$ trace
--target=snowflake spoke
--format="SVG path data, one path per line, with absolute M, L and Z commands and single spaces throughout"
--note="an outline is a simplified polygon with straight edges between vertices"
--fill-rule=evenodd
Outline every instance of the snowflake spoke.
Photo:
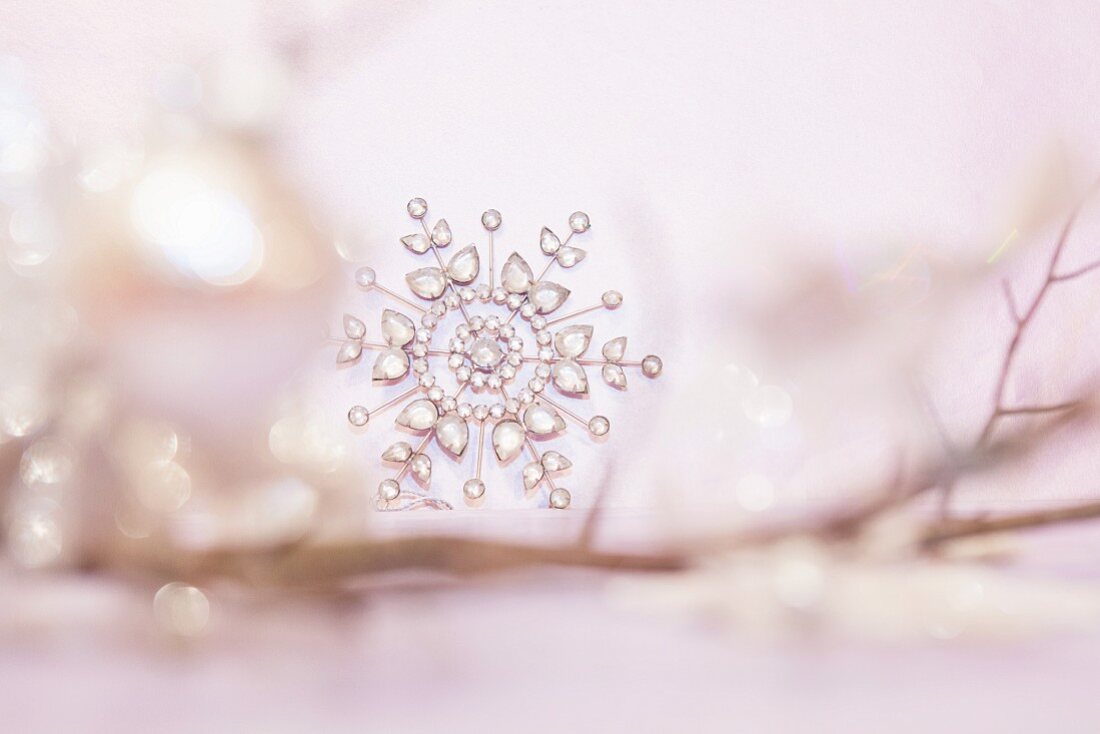
M 570 313 L 547 321 L 546 326 L 551 326 L 588 313 L 605 308 L 605 305 L 602 301 L 601 303 L 575 311 Z
M 538 400 L 542 401 L 553 407 L 587 429 L 590 419 L 586 419 L 582 417 L 547 397 L 545 394 L 541 394 L 538 398 Z
M 388 296 L 404 304 L 422 314 L 429 313 L 426 309 L 412 301 L 401 296 L 390 289 L 383 286 L 381 284 L 375 283 L 373 287 Z
M 420 385 L 418 385 L 375 408 L 370 410 L 370 416 L 372 417 L 390 408 L 423 389 Z

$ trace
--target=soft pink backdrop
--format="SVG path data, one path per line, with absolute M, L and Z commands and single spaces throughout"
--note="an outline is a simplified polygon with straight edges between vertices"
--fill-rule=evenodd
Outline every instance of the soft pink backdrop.
M 407 263 L 387 260 L 406 224 L 403 201 L 420 194 L 469 238 L 484 207 L 501 209 L 517 246 L 532 249 L 537 228 L 581 207 L 593 215 L 590 268 L 580 277 L 596 295 L 612 276 L 629 299 L 621 324 L 667 358 L 668 376 L 607 408 L 619 430 L 607 453 L 624 469 L 620 504 L 646 504 L 652 491 L 645 454 L 677 440 L 681 423 L 646 425 L 640 418 L 666 415 L 708 360 L 745 359 L 753 324 L 730 303 L 753 288 L 773 247 L 794 242 L 806 258 L 836 252 L 855 258 L 924 246 L 949 259 L 982 259 L 1018 225 L 1013 203 L 1035 162 L 1060 145 L 1087 176 L 1099 171 L 1100 66 L 1094 62 L 1100 15 L 1094 3 L 476 3 L 13 2 L 0 9 L 0 50 L 21 60 L 29 87 L 61 134 L 77 144 L 94 143 L 139 128 L 156 75 L 169 62 L 197 64 L 222 51 L 276 43 L 295 51 L 295 85 L 272 133 L 283 163 L 321 210 L 361 228 L 375 245 L 367 253 L 392 283 Z M 1095 639 L 1056 640 L 1044 647 L 923 649 L 906 657 L 877 650 L 766 650 L 732 644 L 711 630 L 607 612 L 594 581 L 556 576 L 536 588 L 506 580 L 471 590 L 388 589 L 332 620 L 317 611 L 276 605 L 254 609 L 244 638 L 216 601 L 212 634 L 188 657 L 148 652 L 95 626 L 131 598 L 124 588 L 90 590 L 72 635 L 34 634 L 2 656 L 4 707 L 28 727 L 193 730 L 194 715 L 214 712 L 226 721 L 260 718 L 267 731 L 440 730 L 475 709 L 482 728 L 682 730 L 781 729 L 896 730 L 1094 730 Z M 992 277 L 991 296 L 978 304 L 960 359 L 934 387 L 952 424 L 963 431 L 986 393 L 1005 322 Z M 1088 457 L 1044 475 L 1046 498 L 1080 495 L 1093 472 Z M 1097 550 L 1087 531 L 1052 543 L 1055 567 L 1080 567 L 1071 557 Z M 1093 353 L 1083 336 L 1065 356 L 1063 322 L 1054 322 L 1039 341 L 1070 364 Z M 318 389 L 334 409 L 358 399 L 346 377 L 334 375 Z M 20 620 L 65 611 L 39 587 Z M 1072 379 L 1068 372 L 1032 372 L 1032 385 Z M 1084 307 L 1069 314 L 1087 325 Z

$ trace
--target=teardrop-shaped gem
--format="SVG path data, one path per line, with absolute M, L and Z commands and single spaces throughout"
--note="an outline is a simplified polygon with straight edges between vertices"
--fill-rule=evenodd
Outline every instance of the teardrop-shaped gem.
M 517 253 L 513 252 L 506 261 L 502 269 L 501 278 L 501 283 L 508 292 L 520 294 L 527 293 L 534 280 L 533 271 L 526 261 Z
M 411 458 L 409 465 L 409 470 L 416 480 L 425 486 L 430 484 L 432 467 L 430 457 L 424 454 L 417 454 Z
M 523 413 L 523 423 L 527 430 L 536 435 L 547 435 L 565 430 L 566 426 L 564 420 L 557 411 L 550 407 L 537 402 L 529 405 Z
M 573 394 L 588 394 L 588 383 L 587 376 L 582 366 L 572 359 L 563 359 L 554 364 L 552 375 L 553 383 L 563 392 Z
M 366 335 L 366 326 L 361 320 L 349 314 L 345 314 L 343 318 L 343 325 L 345 333 L 350 339 L 356 340 L 360 340 Z
M 540 249 L 547 255 L 553 255 L 558 252 L 561 247 L 561 242 L 557 235 L 552 232 L 549 228 L 543 227 L 540 237 Z
M 362 344 L 358 341 L 348 341 L 343 344 L 338 352 L 336 359 L 338 364 L 342 364 L 352 362 L 359 358 L 362 352 Z
M 564 471 L 572 466 L 572 462 L 564 456 L 558 452 L 552 450 L 544 453 L 542 459 L 542 464 L 546 471 L 553 472 Z
M 455 456 L 461 456 L 466 449 L 469 439 L 469 430 L 466 421 L 454 413 L 450 413 L 440 418 L 435 427 L 435 434 L 439 445 Z
M 428 430 L 435 425 L 439 418 L 437 406 L 430 400 L 426 399 L 419 399 L 407 404 L 395 420 L 396 425 L 417 431 Z
M 621 366 L 613 363 L 608 363 L 603 365 L 601 372 L 605 382 L 616 389 L 623 390 L 627 389 L 627 378 Z
M 400 441 L 394 443 L 385 450 L 382 455 L 382 460 L 389 462 L 398 462 L 402 463 L 409 460 L 412 455 L 412 448 L 410 444 L 404 441 Z
M 415 338 L 416 326 L 412 320 L 405 315 L 390 309 L 385 309 L 382 314 L 381 329 L 386 342 L 392 346 L 402 347 L 410 343 Z
M 498 422 L 492 432 L 492 442 L 495 454 L 501 462 L 506 462 L 518 455 L 523 447 L 526 436 L 524 427 L 519 422 L 510 419 Z
M 406 281 L 412 291 L 418 296 L 425 299 L 434 300 L 442 295 L 446 286 L 446 280 L 441 270 L 436 267 L 425 267 L 406 274 Z
M 375 381 L 390 381 L 404 377 L 408 372 L 410 366 L 409 355 L 400 348 L 393 347 L 380 351 L 374 362 L 371 378 Z
M 533 489 L 543 479 L 545 472 L 543 465 L 537 462 L 531 462 L 524 466 L 522 473 L 524 487 L 528 490 Z
M 583 260 L 587 253 L 584 249 L 568 246 L 561 248 L 557 254 L 557 262 L 562 266 L 566 268 L 570 268 Z
M 528 294 L 529 302 L 533 304 L 537 313 L 542 314 L 550 313 L 560 307 L 570 295 L 569 289 L 555 283 L 547 281 L 540 281 L 532 286 Z
M 431 244 L 427 236 L 422 233 L 418 233 L 405 236 L 401 238 L 401 242 L 411 251 L 417 254 L 422 254 L 428 250 Z
M 574 358 L 582 356 L 589 346 L 593 332 L 593 327 L 589 325 L 574 325 L 562 329 L 554 336 L 554 346 L 559 355 L 565 358 Z
M 459 250 L 450 260 L 447 265 L 447 274 L 455 281 L 461 284 L 468 284 L 478 277 L 479 269 L 479 255 L 475 245 L 471 244 Z
M 605 359 L 610 362 L 618 362 L 622 360 L 625 355 L 627 343 L 627 337 L 622 336 L 613 339 L 605 343 L 602 348 L 602 353 Z
M 445 219 L 440 219 L 433 228 L 431 238 L 433 243 L 439 247 L 446 247 L 452 242 L 452 234 L 449 225 Z

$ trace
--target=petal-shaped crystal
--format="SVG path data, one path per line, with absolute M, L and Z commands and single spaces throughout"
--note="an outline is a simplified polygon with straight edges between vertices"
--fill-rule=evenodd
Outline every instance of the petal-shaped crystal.
M 561 306 L 570 294 L 569 289 L 555 283 L 547 281 L 540 281 L 532 286 L 528 294 L 529 302 L 534 305 L 536 313 L 544 314 L 552 312 Z
M 483 337 L 474 341 L 470 348 L 469 356 L 474 365 L 480 369 L 489 370 L 499 365 L 504 357 L 504 352 L 497 340 Z
M 385 450 L 382 455 L 382 460 L 389 462 L 406 462 L 412 455 L 412 448 L 410 444 L 404 441 L 400 441 L 394 443 Z
M 605 382 L 616 389 L 623 390 L 627 389 L 627 379 L 622 367 L 617 364 L 612 363 L 608 363 L 603 365 L 601 372 Z
M 462 456 L 467 446 L 469 438 L 469 430 L 466 421 L 454 413 L 450 413 L 440 418 L 435 427 L 435 434 L 439 445 L 455 456 Z
M 433 243 L 439 247 L 446 247 L 451 243 L 452 239 L 451 229 L 445 219 L 440 219 L 433 228 L 431 238 Z
M 431 243 L 426 235 L 422 233 L 416 233 L 402 237 L 401 242 L 411 251 L 418 254 L 422 254 L 430 248 Z
M 524 427 L 519 422 L 510 419 L 498 422 L 492 432 L 492 442 L 495 454 L 501 462 L 506 462 L 518 455 L 523 447 L 526 436 Z
M 435 425 L 439 418 L 437 406 L 429 399 L 420 399 L 409 402 L 394 421 L 397 425 L 417 431 L 428 430 Z
M 547 255 L 553 255 L 558 252 L 561 247 L 561 240 L 549 228 L 543 227 L 540 237 L 540 249 Z
M 406 281 L 412 291 L 418 296 L 425 299 L 436 299 L 442 295 L 446 286 L 446 280 L 441 270 L 436 267 L 425 267 L 406 274 Z
M 534 274 L 528 263 L 517 253 L 513 252 L 506 261 L 502 269 L 501 278 L 501 283 L 508 292 L 520 294 L 528 292 L 534 280 Z
M 537 462 L 531 462 L 524 466 L 522 473 L 524 487 L 528 490 L 532 489 L 543 479 L 545 472 L 543 465 Z
M 523 423 L 528 431 L 536 435 L 547 435 L 565 430 L 566 426 L 565 421 L 556 410 L 544 404 L 536 402 L 528 406 L 523 413 Z
M 566 358 L 576 358 L 584 354 L 590 343 L 593 332 L 593 327 L 589 325 L 574 325 L 562 329 L 554 336 L 554 346 L 559 355 Z
M 382 314 L 381 327 L 383 335 L 387 343 L 396 347 L 402 347 L 408 344 L 415 338 L 416 324 L 408 317 L 391 309 L 385 309 Z
M 550 450 L 544 453 L 542 459 L 542 464 L 547 472 L 554 472 L 566 470 L 572 466 L 572 462 L 557 451 Z
M 605 359 L 610 362 L 618 362 L 622 360 L 625 355 L 627 343 L 627 337 L 623 336 L 612 339 L 602 346 L 602 353 Z
M 582 366 L 572 359 L 563 359 L 554 364 L 552 375 L 553 383 L 563 392 L 573 394 L 588 394 L 588 383 L 587 376 Z
M 417 454 L 411 458 L 409 465 L 410 473 L 422 484 L 426 485 L 430 484 L 431 476 L 431 458 L 424 454 Z
M 354 361 L 359 358 L 362 352 L 362 344 L 358 341 L 348 341 L 343 344 L 338 352 L 336 359 L 338 364 L 342 364 Z
M 343 318 L 343 325 L 345 333 L 350 339 L 358 340 L 362 339 L 366 333 L 366 326 L 361 320 L 349 314 L 345 314 Z
M 447 264 L 447 274 L 455 281 L 461 284 L 467 284 L 473 281 L 479 275 L 479 256 L 476 246 L 472 244 L 457 251 Z
M 371 378 L 375 381 L 390 381 L 404 377 L 408 372 L 410 366 L 409 355 L 400 348 L 393 347 L 380 351 L 374 362 Z
M 562 266 L 566 268 L 570 268 L 583 260 L 587 253 L 583 249 L 570 246 L 563 246 L 557 254 L 557 262 Z

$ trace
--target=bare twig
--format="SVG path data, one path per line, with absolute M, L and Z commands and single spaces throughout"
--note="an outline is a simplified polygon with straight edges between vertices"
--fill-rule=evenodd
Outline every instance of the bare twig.
M 1100 261 L 1097 261 L 1073 271 L 1055 276 L 1051 279 L 1055 282 L 1063 282 L 1075 279 L 1089 273 L 1098 268 L 1100 268 Z
M 1093 500 L 1067 507 L 1006 515 L 989 518 L 985 517 L 944 521 L 929 526 L 922 539 L 922 546 L 929 548 L 946 542 L 974 536 L 1047 526 L 1062 523 L 1100 518 L 1100 500 Z
M 503 571 L 541 565 L 552 565 L 628 571 L 669 571 L 684 568 L 687 560 L 680 554 L 633 554 L 598 552 L 572 545 L 546 546 L 447 536 L 419 536 L 414 537 L 336 542 L 304 542 L 277 549 L 220 549 L 203 552 L 191 552 L 176 548 L 124 547 L 87 565 L 120 570 L 144 569 L 160 576 L 193 580 L 231 578 L 263 585 L 291 585 L 324 583 L 400 570 L 425 569 L 463 575 Z
M 605 469 L 603 477 L 599 484 L 594 501 L 584 520 L 577 542 L 580 548 L 590 548 L 594 540 L 610 489 L 610 481 L 611 467 L 609 464 Z
M 1017 310 L 1010 286 L 1004 280 L 1004 287 L 1015 321 L 1014 331 L 1005 352 L 994 392 L 993 408 L 982 429 L 977 440 L 977 445 L 981 446 L 988 442 L 1000 418 L 1011 413 L 1007 413 L 1004 398 L 1009 376 L 1024 335 L 1047 294 L 1053 285 L 1079 276 L 1094 269 L 1090 266 L 1063 276 L 1056 273 L 1061 257 L 1084 203 L 1091 197 L 1097 186 L 1095 183 L 1086 196 L 1079 200 L 1067 218 L 1051 254 L 1043 283 L 1025 311 L 1021 315 Z
M 1069 401 L 1067 402 L 1045 406 L 1023 406 L 1007 408 L 1003 408 L 1000 413 L 1003 416 L 1055 413 L 1074 409 L 1080 405 L 1080 401 Z
M 1021 318 L 1012 290 L 1010 282 L 1005 277 L 1001 282 L 1003 291 L 1011 317 L 1016 324 L 1020 324 Z
M 905 470 L 900 458 L 890 481 L 884 491 L 869 494 L 869 498 L 857 504 L 845 503 L 835 509 L 813 516 L 755 528 L 738 535 L 706 538 L 689 541 L 685 547 L 692 554 L 763 546 L 797 536 L 813 537 L 830 542 L 853 540 L 874 521 L 890 512 L 894 511 L 938 488 L 953 486 L 958 480 L 1004 464 L 1007 460 L 1023 458 L 1042 444 L 1041 439 L 1050 435 L 1072 421 L 1080 419 L 1090 407 L 1083 403 L 1072 409 L 1055 415 L 1052 419 L 1037 427 L 1017 431 L 986 446 L 956 453 Z
M 1002 280 L 1002 288 L 1014 325 L 1013 333 L 1003 356 L 993 395 L 993 406 L 976 439 L 975 447 L 987 446 L 1001 420 L 1008 417 L 1051 413 L 1073 409 L 1077 404 L 1074 400 L 1049 406 L 1005 406 L 1005 394 L 1009 378 L 1024 335 L 1052 286 L 1080 277 L 1100 267 L 1100 261 L 1061 275 L 1057 271 L 1061 257 L 1083 207 L 1100 185 L 1099 179 L 1076 204 L 1068 216 L 1052 251 L 1043 282 L 1025 311 L 1020 312 L 1010 284 L 1006 279 Z M 951 482 L 942 488 L 940 507 L 941 516 L 947 517 L 955 484 Z

